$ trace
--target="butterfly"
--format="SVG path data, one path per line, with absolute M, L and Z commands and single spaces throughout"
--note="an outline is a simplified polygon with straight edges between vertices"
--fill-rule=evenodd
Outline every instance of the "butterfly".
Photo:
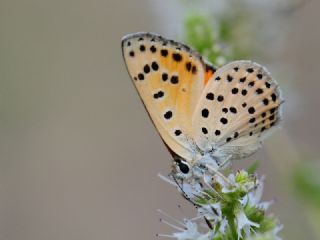
M 128 34 L 122 40 L 122 53 L 128 71 L 147 111 L 165 144 L 171 153 L 181 174 L 188 174 L 193 167 L 205 164 L 210 164 L 220 169 L 234 159 L 246 157 L 254 153 L 260 146 L 262 141 L 280 122 L 282 101 L 278 85 L 265 68 L 253 61 L 235 61 L 218 68 L 207 62 L 195 51 L 184 44 L 167 39 L 155 33 L 141 33 Z

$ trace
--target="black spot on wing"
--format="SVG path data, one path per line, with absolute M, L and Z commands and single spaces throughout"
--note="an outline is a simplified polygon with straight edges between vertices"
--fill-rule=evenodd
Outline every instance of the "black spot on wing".
M 255 108 L 254 107 L 250 107 L 248 110 L 248 111 L 250 114 L 254 114 L 255 112 Z
M 208 132 L 207 128 L 203 127 L 202 126 L 202 130 L 201 128 L 203 134 L 208 134 Z
M 228 119 L 223 117 L 220 119 L 220 122 L 223 124 L 227 124 L 228 123 Z
M 138 79 L 140 80 L 144 80 L 144 75 L 141 73 L 138 74 Z
M 165 112 L 164 117 L 164 118 L 168 120 L 172 118 L 173 114 L 172 111 L 168 110 L 170 111 Z
M 178 76 L 174 75 L 173 75 L 170 80 L 171 83 L 174 84 L 178 84 L 179 83 L 179 79 Z
M 168 56 L 168 50 L 166 49 L 162 49 L 161 52 L 161 56 L 166 57 Z
M 177 136 L 181 135 L 182 131 L 178 129 L 176 130 L 175 130 L 174 134 Z
M 158 63 L 154 61 L 155 62 L 152 62 L 151 66 L 154 71 L 156 71 L 160 68 L 159 67 Z
M 153 54 L 154 53 L 158 50 L 157 49 L 153 44 L 150 48 L 150 50 Z
M 146 64 L 143 69 L 144 69 L 144 73 L 147 74 L 150 72 L 150 68 L 148 64 Z
M 162 73 L 162 79 L 163 81 L 167 81 L 168 79 L 168 74 L 166 73 Z
M 145 46 L 144 45 L 140 45 L 140 51 L 143 52 L 146 50 Z
M 224 99 L 225 98 L 221 95 L 220 94 L 217 98 L 218 102 L 222 102 Z
M 182 55 L 179 53 L 173 53 L 172 56 L 174 61 L 179 62 L 183 61 L 182 60 Z
M 201 112 L 202 116 L 202 117 L 207 118 L 208 118 L 209 114 L 209 110 L 206 108 L 204 108 L 204 110 L 203 108 Z
M 212 101 L 213 99 L 214 101 L 214 95 L 211 91 L 210 93 L 207 93 L 206 98 L 207 99 Z

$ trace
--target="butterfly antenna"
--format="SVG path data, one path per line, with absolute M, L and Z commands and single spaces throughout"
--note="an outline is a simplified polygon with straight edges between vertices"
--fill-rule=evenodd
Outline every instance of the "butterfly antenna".
M 230 157 L 227 157 L 226 160 L 225 160 L 221 163 L 219 167 L 220 169 L 224 169 L 224 168 L 229 166 L 230 162 Z

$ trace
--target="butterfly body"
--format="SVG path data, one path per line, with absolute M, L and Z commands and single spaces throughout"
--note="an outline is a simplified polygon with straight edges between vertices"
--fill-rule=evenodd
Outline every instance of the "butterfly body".
M 235 61 L 217 69 L 209 63 L 205 62 L 201 56 L 187 46 L 152 33 L 136 33 L 124 37 L 122 41 L 123 56 L 130 76 L 153 122 L 164 142 L 176 159 L 187 162 L 191 167 L 209 162 L 217 167 L 221 167 L 232 160 L 248 156 L 255 152 L 263 140 L 280 121 L 280 105 L 282 101 L 277 83 L 271 77 L 268 71 L 258 64 L 250 61 Z

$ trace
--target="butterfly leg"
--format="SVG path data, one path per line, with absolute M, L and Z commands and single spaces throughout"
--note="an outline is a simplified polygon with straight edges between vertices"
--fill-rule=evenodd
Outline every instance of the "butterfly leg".
M 182 182 L 180 185 L 177 179 L 174 174 L 171 174 L 172 177 L 176 184 L 180 190 L 182 194 L 182 195 L 187 201 L 191 202 L 194 206 L 199 207 L 200 207 L 202 206 L 192 200 L 190 196 L 187 194 L 183 188 L 183 179 L 181 180 Z
M 224 169 L 228 167 L 231 163 L 230 158 L 231 160 L 231 156 L 227 157 L 219 166 L 219 169 Z

